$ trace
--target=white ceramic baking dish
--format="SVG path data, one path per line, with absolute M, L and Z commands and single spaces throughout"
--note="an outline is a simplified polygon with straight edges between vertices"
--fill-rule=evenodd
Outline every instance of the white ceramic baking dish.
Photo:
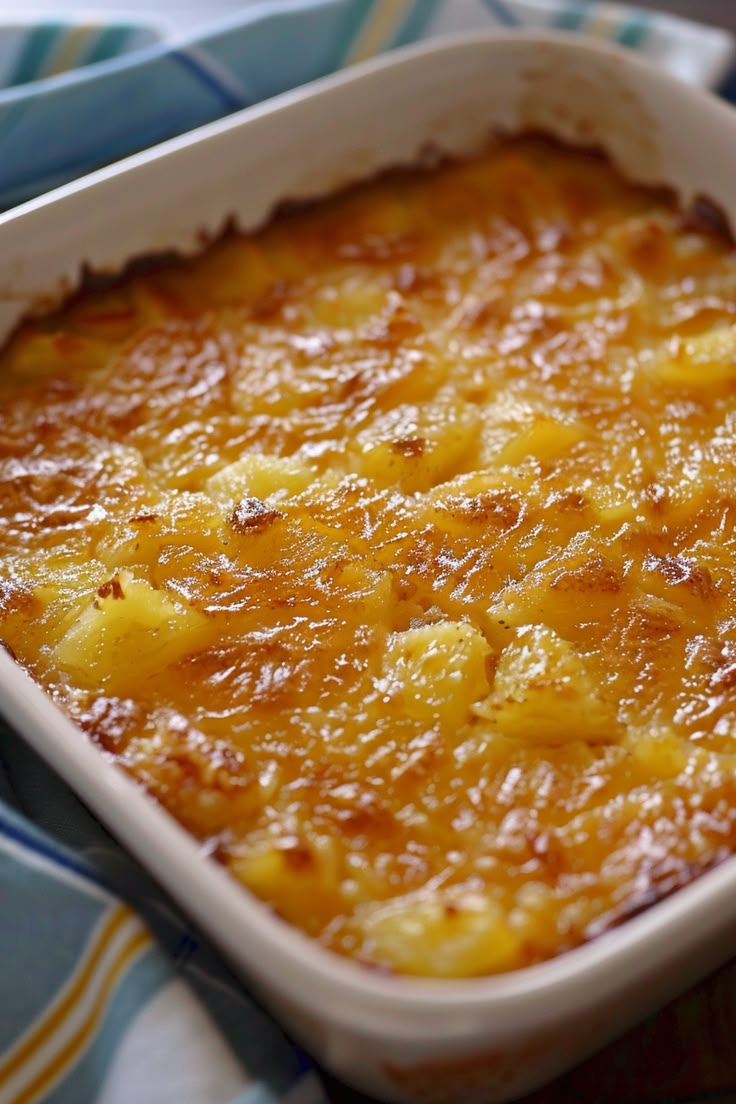
M 398 163 L 415 161 L 428 147 L 461 152 L 483 143 L 491 133 L 543 128 L 565 140 L 598 144 L 631 179 L 674 186 L 685 203 L 704 193 L 730 216 L 736 215 L 736 114 L 712 96 L 677 83 L 628 54 L 562 37 L 498 34 L 420 46 L 320 82 L 130 159 L 0 218 L 0 329 L 4 335 L 24 313 L 76 286 L 83 262 L 95 269 L 116 269 L 134 256 L 161 249 L 192 250 L 234 215 L 244 228 L 260 224 L 278 201 L 325 194 L 346 181 Z M 0 699 L 6 716 L 196 919 L 295 1036 L 343 1078 L 385 1100 L 466 1103 L 508 1100 L 559 1073 L 683 988 L 736 950 L 736 860 L 732 859 L 625 925 L 553 961 L 503 976 L 453 982 L 380 976 L 325 951 L 279 920 L 235 883 L 170 817 L 102 756 L 3 652 L 0 656 Z

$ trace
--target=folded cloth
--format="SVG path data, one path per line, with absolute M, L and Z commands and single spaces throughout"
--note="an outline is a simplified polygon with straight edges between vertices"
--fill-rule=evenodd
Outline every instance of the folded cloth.
M 117 845 L 71 793 L 11 731 L 0 728 L 0 1104 L 132 1104 L 325 1104 L 321 1086 L 306 1062 L 159 889 Z
M 14 88 L 54 76 L 67 71 L 110 60 L 151 45 L 164 36 L 163 24 L 155 25 L 150 21 L 122 20 L 100 17 L 96 19 L 34 19 L 29 16 L 22 20 L 18 20 L 16 3 L 10 14 L 11 21 L 5 22 L 0 2 L 0 89 Z
M 639 50 L 686 80 L 713 86 L 723 75 L 732 54 L 732 38 L 723 31 L 622 6 L 572 0 L 272 0 L 249 5 L 218 25 L 108 60 L 0 91 L 0 208 L 8 207 L 126 155 L 381 52 L 451 31 L 469 31 L 492 27 L 540 27 L 591 33 Z M 21 62 L 9 63 L 10 72 Z
M 0 1104 L 289 1104 L 323 1104 L 325 1096 L 307 1060 L 282 1034 L 174 906 L 18 736 L 0 726 Z M 490 25 L 534 24 L 589 31 L 644 50 L 678 73 L 702 83 L 714 83 L 730 59 L 731 40 L 720 32 L 608 5 L 537 0 L 293 0 L 254 7 L 212 32 L 0 93 L 0 194 L 6 205 L 140 147 L 384 50 L 433 34 Z

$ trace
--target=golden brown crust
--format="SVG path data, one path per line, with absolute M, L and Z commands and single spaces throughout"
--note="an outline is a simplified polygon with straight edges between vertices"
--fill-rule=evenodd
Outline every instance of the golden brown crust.
M 99 745 L 280 914 L 338 951 L 380 969 L 457 976 L 507 970 L 557 954 L 668 894 L 732 852 L 736 843 L 736 583 L 734 574 L 736 262 L 727 243 L 682 219 L 670 199 L 623 183 L 600 159 L 528 139 L 425 173 L 397 173 L 308 209 L 285 213 L 257 236 L 228 235 L 193 262 L 161 264 L 76 296 L 62 311 L 22 327 L 3 352 L 0 379 L 0 626 L 8 646 Z

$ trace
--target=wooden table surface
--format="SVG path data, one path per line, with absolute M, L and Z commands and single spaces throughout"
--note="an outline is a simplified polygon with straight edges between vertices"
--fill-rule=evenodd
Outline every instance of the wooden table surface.
M 548 1086 L 523 1098 L 518 1104 L 736 1104 L 736 959 L 699 985 L 573 1070 Z M 331 1104 L 376 1104 L 373 1100 L 324 1078 Z

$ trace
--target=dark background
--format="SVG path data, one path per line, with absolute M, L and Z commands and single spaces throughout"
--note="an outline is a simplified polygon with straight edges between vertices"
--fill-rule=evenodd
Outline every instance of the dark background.
M 736 32 L 736 0 L 635 0 L 636 6 L 664 10 L 704 22 L 724 26 Z
M 637 0 L 637 8 L 658 8 L 662 11 L 670 11 L 680 15 L 686 15 L 691 19 L 697 19 L 704 23 L 715 23 L 722 26 L 727 26 L 728 30 L 736 31 L 736 0 Z

